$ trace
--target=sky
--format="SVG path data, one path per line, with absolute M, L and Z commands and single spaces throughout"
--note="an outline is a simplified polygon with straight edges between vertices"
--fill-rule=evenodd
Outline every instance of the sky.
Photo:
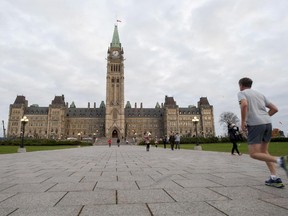
M 222 135 L 226 132 L 219 123 L 219 115 L 224 112 L 232 112 L 240 118 L 240 110 L 236 95 L 239 91 L 238 80 L 243 77 L 249 77 L 254 81 L 252 88 L 264 94 L 279 108 L 279 112 L 272 118 L 274 128 L 278 128 L 288 134 L 288 105 L 287 101 L 288 81 L 287 71 L 288 67 L 288 0 L 280 0 L 145 0 L 0 0 L 0 120 L 4 120 L 7 129 L 9 106 L 14 103 L 17 95 L 24 95 L 28 101 L 28 105 L 37 104 L 42 107 L 48 107 L 55 96 L 64 95 L 69 106 L 73 101 L 78 108 L 87 107 L 89 102 L 99 107 L 101 101 L 106 101 L 106 60 L 108 48 L 112 40 L 114 25 L 118 23 L 118 30 L 125 57 L 125 102 L 130 101 L 131 105 L 143 103 L 143 108 L 154 108 L 157 102 L 164 103 L 166 95 L 174 98 L 179 107 L 195 106 L 201 97 L 207 97 L 214 110 L 214 120 L 216 135 Z M 0 137 L 4 135 L 1 124 Z

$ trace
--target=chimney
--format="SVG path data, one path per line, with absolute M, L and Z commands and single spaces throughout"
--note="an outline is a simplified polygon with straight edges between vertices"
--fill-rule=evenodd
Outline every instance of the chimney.
M 141 101 L 140 108 L 143 108 L 143 103 Z
M 96 102 L 94 102 L 94 108 L 96 108 Z
M 88 102 L 88 108 L 90 108 L 90 102 Z
M 137 103 L 135 101 L 135 108 L 137 108 Z

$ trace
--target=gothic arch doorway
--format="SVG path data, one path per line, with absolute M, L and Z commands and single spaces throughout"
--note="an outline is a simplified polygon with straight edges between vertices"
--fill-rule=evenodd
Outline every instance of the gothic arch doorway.
M 112 138 L 118 138 L 118 132 L 115 128 L 115 130 L 113 130 L 112 134 Z

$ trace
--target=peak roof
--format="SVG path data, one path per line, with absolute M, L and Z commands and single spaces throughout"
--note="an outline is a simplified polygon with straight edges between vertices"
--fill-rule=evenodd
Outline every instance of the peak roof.
M 112 37 L 111 47 L 121 48 L 121 44 L 120 42 L 118 30 L 118 26 L 116 24 L 114 27 L 113 39 Z

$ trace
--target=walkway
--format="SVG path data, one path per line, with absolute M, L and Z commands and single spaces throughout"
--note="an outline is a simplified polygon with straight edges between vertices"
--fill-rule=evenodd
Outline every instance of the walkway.
M 237 156 L 232 156 L 228 153 L 211 152 L 188 150 L 174 150 L 151 147 L 150 152 L 146 152 L 144 147 L 125 145 L 120 147 L 98 146 L 61 150 L 0 155 L 0 215 L 7 216 L 27 215 L 32 216 L 80 216 L 104 216 L 108 215 L 131 216 L 154 216 L 163 215 L 167 216 L 190 215 L 220 216 L 227 215 L 236 216 L 240 215 L 283 216 L 288 216 L 288 180 L 282 170 L 278 169 L 280 174 L 286 185 L 286 189 L 275 189 L 262 184 L 269 174 L 264 163 L 250 159 L 247 155 Z

